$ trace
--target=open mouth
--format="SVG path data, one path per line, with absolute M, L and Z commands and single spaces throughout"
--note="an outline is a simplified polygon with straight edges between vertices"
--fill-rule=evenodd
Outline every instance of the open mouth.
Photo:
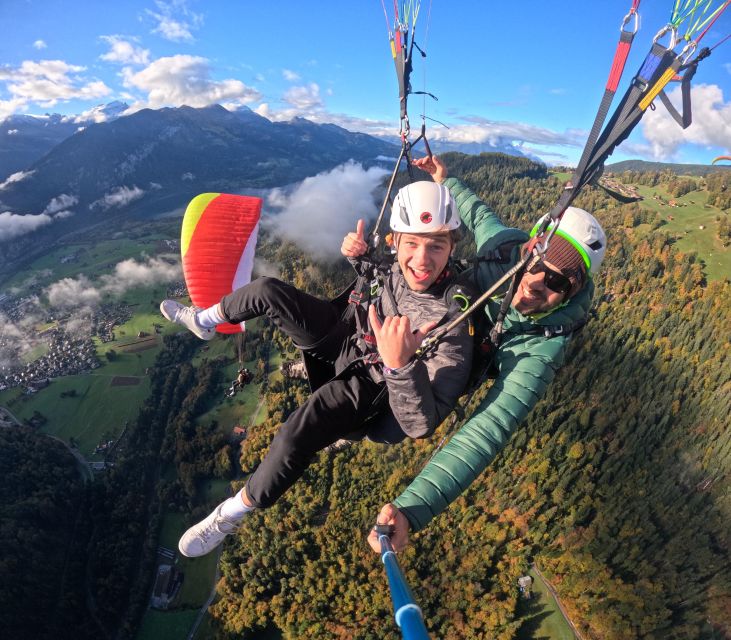
M 427 271 L 419 270 L 409 267 L 409 270 L 416 281 L 420 282 L 424 281 L 428 279 L 432 271 Z
M 523 299 L 526 300 L 530 301 L 537 300 L 541 297 L 536 294 L 536 293 L 529 290 L 525 287 L 521 287 L 521 291 Z

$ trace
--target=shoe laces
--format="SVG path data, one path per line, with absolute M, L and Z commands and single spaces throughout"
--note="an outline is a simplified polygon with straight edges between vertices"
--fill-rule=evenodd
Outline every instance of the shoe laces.
M 192 317 L 195 321 L 196 310 L 192 307 L 182 305 L 176 310 L 175 321 L 182 320 L 185 318 Z
M 218 513 L 215 518 L 200 531 L 199 535 L 203 540 L 207 542 L 208 538 L 215 534 L 222 534 L 227 535 L 236 531 L 238 527 L 238 523 L 227 520 Z

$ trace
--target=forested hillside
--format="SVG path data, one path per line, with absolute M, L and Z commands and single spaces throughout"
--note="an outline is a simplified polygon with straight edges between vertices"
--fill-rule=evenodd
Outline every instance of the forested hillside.
M 84 580 L 86 533 L 88 527 L 87 498 L 84 482 L 73 456 L 60 442 L 38 434 L 29 427 L 0 427 L 0 548 L 0 575 L 4 576 L 0 590 L 0 626 L 4 637 L 22 637 L 46 640 L 64 637 L 67 629 L 76 628 L 82 638 L 88 619 L 85 610 Z
M 435 637 L 509 639 L 521 636 L 516 579 L 534 562 L 552 579 L 572 618 L 587 638 L 715 638 L 731 634 L 731 593 L 728 526 L 731 509 L 728 480 L 731 463 L 729 338 L 731 321 L 729 280 L 706 282 L 701 262 L 677 251 L 656 214 L 638 205 L 616 205 L 603 191 L 591 189 L 576 204 L 595 212 L 608 229 L 610 251 L 596 291 L 594 319 L 574 340 L 571 359 L 531 417 L 485 475 L 442 516 L 416 537 L 400 559 Z M 224 637 L 254 637 L 255 630 L 277 626 L 286 638 L 396 638 L 382 566 L 363 541 L 383 501 L 394 498 L 425 462 L 446 431 L 445 424 L 431 440 L 387 448 L 365 442 L 333 456 L 322 453 L 305 477 L 273 508 L 247 517 L 241 535 L 223 551 L 221 595 L 212 610 Z M 527 227 L 556 200 L 560 183 L 531 161 L 501 156 L 446 156 L 452 174 L 460 176 L 510 223 Z M 251 470 L 261 458 L 279 421 L 305 396 L 300 382 L 269 389 L 269 406 L 280 407 L 248 443 L 241 463 Z

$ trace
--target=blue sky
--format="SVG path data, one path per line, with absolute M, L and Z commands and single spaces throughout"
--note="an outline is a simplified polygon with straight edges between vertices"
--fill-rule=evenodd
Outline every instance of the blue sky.
M 320 122 L 333 122 L 352 130 L 381 134 L 398 132 L 398 94 L 382 5 L 378 0 L 328 0 L 264 2 L 245 0 L 127 0 L 120 2 L 65 0 L 1 0 L 0 13 L 4 36 L 0 42 L 0 119 L 15 113 L 46 113 L 79 114 L 99 104 L 121 99 L 136 108 L 222 103 L 231 108 L 244 104 L 273 120 L 302 116 Z M 632 2 L 626 0 L 501 3 L 473 0 L 422 0 L 416 41 L 428 53 L 426 60 L 416 59 L 412 82 L 415 90 L 425 89 L 439 97 L 438 102 L 412 95 L 408 106 L 413 128 L 419 127 L 421 113 L 449 125 L 449 129 L 428 122 L 430 138 L 518 145 L 550 163 L 576 163 L 604 89 L 622 18 Z M 612 157 L 612 161 L 630 157 L 680 162 L 709 162 L 715 155 L 731 153 L 731 39 L 701 64 L 694 82 L 694 123 L 685 133 L 670 120 L 661 107 L 647 114 L 635 133 Z M 642 61 L 656 32 L 669 18 L 673 0 L 644 0 L 640 6 L 641 26 L 628 63 L 620 93 Z M 731 32 L 731 7 L 706 36 L 703 44 L 713 45 Z

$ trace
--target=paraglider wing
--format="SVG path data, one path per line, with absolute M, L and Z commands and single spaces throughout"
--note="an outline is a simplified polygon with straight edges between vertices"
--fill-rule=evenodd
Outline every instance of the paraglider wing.
M 711 164 L 714 165 L 718 162 L 724 161 L 729 162 L 731 162 L 731 156 L 719 156 L 715 158 L 714 158 Z
M 214 193 L 197 195 L 189 204 L 184 215 L 181 233 L 181 251 L 185 280 L 192 303 L 196 306 L 206 308 L 215 304 L 225 295 L 250 281 L 257 237 L 262 200 L 256 197 Z M 223 333 L 239 333 L 245 329 L 242 325 L 222 324 L 216 330 Z

